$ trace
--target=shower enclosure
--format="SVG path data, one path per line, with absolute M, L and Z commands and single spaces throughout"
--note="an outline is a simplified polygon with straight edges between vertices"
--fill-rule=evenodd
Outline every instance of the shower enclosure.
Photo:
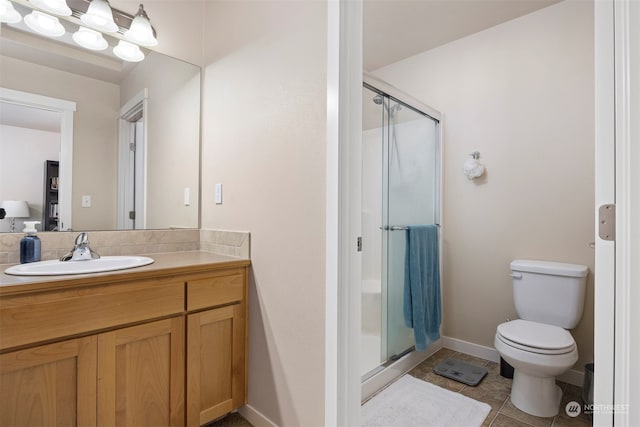
M 440 201 L 440 177 L 439 114 L 409 97 L 391 94 L 365 82 L 363 90 L 362 175 L 362 320 L 361 347 L 361 373 L 363 381 L 383 370 L 395 361 L 413 350 L 415 343 L 412 329 L 405 327 L 403 315 L 403 300 L 406 226 L 411 225 L 439 223 Z

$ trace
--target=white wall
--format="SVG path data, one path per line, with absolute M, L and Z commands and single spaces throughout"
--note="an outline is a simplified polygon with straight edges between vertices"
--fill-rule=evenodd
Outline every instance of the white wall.
M 206 5 L 202 154 L 202 228 L 220 228 L 251 231 L 252 268 L 249 308 L 249 404 L 279 426 L 320 426 L 324 424 L 325 198 L 326 59 L 326 2 L 314 1 L 208 1 Z M 223 183 L 223 205 L 214 204 L 214 183 Z
M 543 259 L 588 265 L 591 269 L 583 319 L 573 332 L 581 356 L 574 369 L 582 371 L 585 363 L 593 360 L 593 278 L 594 252 L 588 245 L 593 242 L 594 170 L 594 129 L 593 2 L 568 0 L 555 5 L 426 52 L 376 71 L 375 75 L 442 112 L 444 116 L 444 219 L 443 323 L 444 335 L 491 347 L 497 323 L 516 316 L 508 263 L 515 258 Z M 473 150 L 479 150 L 488 174 L 479 181 L 467 181 L 462 172 L 463 162 Z
M 58 160 L 60 147 L 60 133 L 4 125 L 0 125 L 0 169 L 4 178 L 0 180 L 0 200 L 24 200 L 28 202 L 30 210 L 30 218 L 16 219 L 16 231 L 20 232 L 24 229 L 23 222 L 27 220 L 42 221 L 42 209 L 44 185 L 44 165 L 46 160 Z M 0 232 L 8 232 L 10 227 L 9 218 L 0 221 Z M 37 227 L 40 231 L 42 225 Z

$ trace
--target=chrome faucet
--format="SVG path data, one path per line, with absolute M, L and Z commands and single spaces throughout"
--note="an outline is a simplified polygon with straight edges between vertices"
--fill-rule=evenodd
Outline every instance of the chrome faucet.
M 74 248 L 69 251 L 69 252 L 60 258 L 60 261 L 77 261 L 84 260 L 97 259 L 101 256 L 89 247 L 88 233 L 82 232 L 76 237 L 75 242 Z

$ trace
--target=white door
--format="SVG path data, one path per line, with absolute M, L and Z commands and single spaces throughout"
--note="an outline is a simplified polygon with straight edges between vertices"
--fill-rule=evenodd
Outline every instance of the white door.
M 638 278 L 640 263 L 636 262 L 640 254 L 637 220 L 640 214 L 640 177 L 637 166 L 640 161 L 639 139 L 640 127 L 637 119 L 640 105 L 640 29 L 640 3 L 632 0 L 603 0 L 595 2 L 596 126 L 596 208 L 595 321 L 594 426 L 640 426 L 640 370 L 636 362 L 640 359 L 640 340 L 636 329 L 640 321 L 640 290 L 633 280 Z M 607 205 L 615 205 L 614 219 L 607 219 L 600 213 L 614 210 L 601 207 Z M 615 231 L 602 230 L 603 222 L 613 222 Z

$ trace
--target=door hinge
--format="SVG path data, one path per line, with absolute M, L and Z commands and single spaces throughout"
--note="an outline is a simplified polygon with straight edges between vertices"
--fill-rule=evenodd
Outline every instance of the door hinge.
M 135 142 L 133 142 L 129 144 L 130 148 L 130 151 L 135 152 L 136 150 L 136 146 Z
M 362 238 L 363 237 L 359 236 L 357 238 L 357 251 L 360 252 L 362 251 Z
M 606 204 L 599 207 L 599 216 L 598 221 L 599 225 L 598 227 L 599 237 L 603 240 L 611 241 L 615 241 L 615 224 L 616 226 L 615 204 Z
M 136 211 L 129 211 L 129 219 L 131 220 L 135 220 L 136 215 L 135 212 Z

